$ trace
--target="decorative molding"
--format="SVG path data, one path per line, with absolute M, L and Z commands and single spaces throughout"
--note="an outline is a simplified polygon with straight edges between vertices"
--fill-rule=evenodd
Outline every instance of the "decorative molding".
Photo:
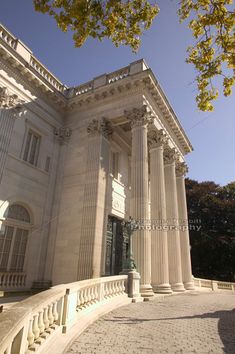
M 8 88 L 6 87 L 1 87 L 0 85 L 0 108 L 3 109 L 11 110 L 13 114 L 14 117 L 18 117 L 20 112 L 22 112 L 24 101 L 20 99 L 19 98 L 16 94 L 10 94 Z
M 148 140 L 149 148 L 151 149 L 158 148 L 158 147 L 166 145 L 169 139 L 163 129 L 159 129 L 161 130 L 150 130 L 148 134 Z
M 71 136 L 72 132 L 73 131 L 69 128 L 62 127 L 58 128 L 55 128 L 54 131 L 54 135 L 58 140 L 60 144 L 62 144 L 68 142 Z
M 173 164 L 171 163 L 178 161 L 179 157 L 179 155 L 176 150 L 175 148 L 170 149 L 172 148 L 166 147 L 168 148 L 164 149 L 164 161 L 165 165 L 169 164 Z
M 99 120 L 97 119 L 93 119 L 88 125 L 87 130 L 89 136 L 103 135 L 105 138 L 110 139 L 113 133 L 113 129 L 111 124 L 110 121 L 103 117 Z
M 176 165 L 176 176 L 179 177 L 185 176 L 188 172 L 188 167 L 185 162 L 178 162 Z
M 134 108 L 130 110 L 125 110 L 124 113 L 125 116 L 131 123 L 132 128 L 138 126 L 142 126 L 150 124 L 152 124 L 154 119 L 153 115 L 151 111 L 148 107 L 147 105 L 144 105 L 140 108 Z

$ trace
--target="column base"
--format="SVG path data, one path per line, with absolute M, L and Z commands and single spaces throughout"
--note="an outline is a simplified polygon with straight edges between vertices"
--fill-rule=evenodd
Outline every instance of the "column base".
M 192 281 L 190 282 L 184 282 L 184 286 L 186 290 L 195 290 L 194 282 Z
M 152 285 L 154 293 L 170 294 L 172 293 L 172 291 L 171 287 L 169 283 L 165 283 L 165 284 Z
M 151 285 L 149 284 L 141 284 L 140 287 L 140 293 L 141 297 L 148 298 L 153 297 L 154 295 L 154 293 Z
M 183 283 L 173 283 L 175 284 L 171 284 L 171 287 L 174 292 L 184 292 L 185 290 Z

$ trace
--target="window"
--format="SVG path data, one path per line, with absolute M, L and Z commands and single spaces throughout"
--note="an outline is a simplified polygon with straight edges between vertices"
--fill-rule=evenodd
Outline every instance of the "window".
M 37 164 L 40 143 L 41 137 L 36 133 L 31 130 L 29 130 L 27 136 L 24 152 L 23 159 L 31 164 L 36 166 Z
M 48 156 L 47 155 L 45 166 L 45 171 L 48 172 L 49 172 L 50 164 L 50 160 L 52 159 Z
M 7 211 L 7 216 L 6 223 L 3 228 L 0 232 L 0 271 L 22 272 L 24 268 L 25 255 L 29 231 L 30 221 L 30 217 L 28 212 L 22 205 L 14 204 L 16 205 L 11 205 Z
M 112 152 L 112 174 L 114 178 L 118 179 L 119 167 L 119 153 L 117 152 Z

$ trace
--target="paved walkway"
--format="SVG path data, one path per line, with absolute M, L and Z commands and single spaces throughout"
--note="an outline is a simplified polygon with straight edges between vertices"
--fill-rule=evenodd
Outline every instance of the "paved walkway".
M 231 354 L 235 354 L 235 293 L 201 293 L 195 292 L 161 298 L 157 298 L 153 301 L 149 302 L 133 304 L 118 309 L 110 313 L 97 321 L 92 325 L 79 337 L 75 340 L 67 352 L 67 354 L 149 354 L 160 354 L 166 353 L 173 354 L 188 354 L 195 353 L 202 354 L 209 353 L 218 354 L 222 353 Z

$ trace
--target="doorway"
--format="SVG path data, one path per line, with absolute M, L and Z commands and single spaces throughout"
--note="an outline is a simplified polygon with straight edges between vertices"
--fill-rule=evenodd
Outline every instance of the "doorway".
M 122 220 L 112 216 L 108 216 L 107 230 L 106 237 L 106 250 L 105 273 L 106 276 L 117 275 L 123 270 L 123 264 L 126 259 L 127 255 L 128 247 L 128 236 L 123 228 L 122 224 Z

